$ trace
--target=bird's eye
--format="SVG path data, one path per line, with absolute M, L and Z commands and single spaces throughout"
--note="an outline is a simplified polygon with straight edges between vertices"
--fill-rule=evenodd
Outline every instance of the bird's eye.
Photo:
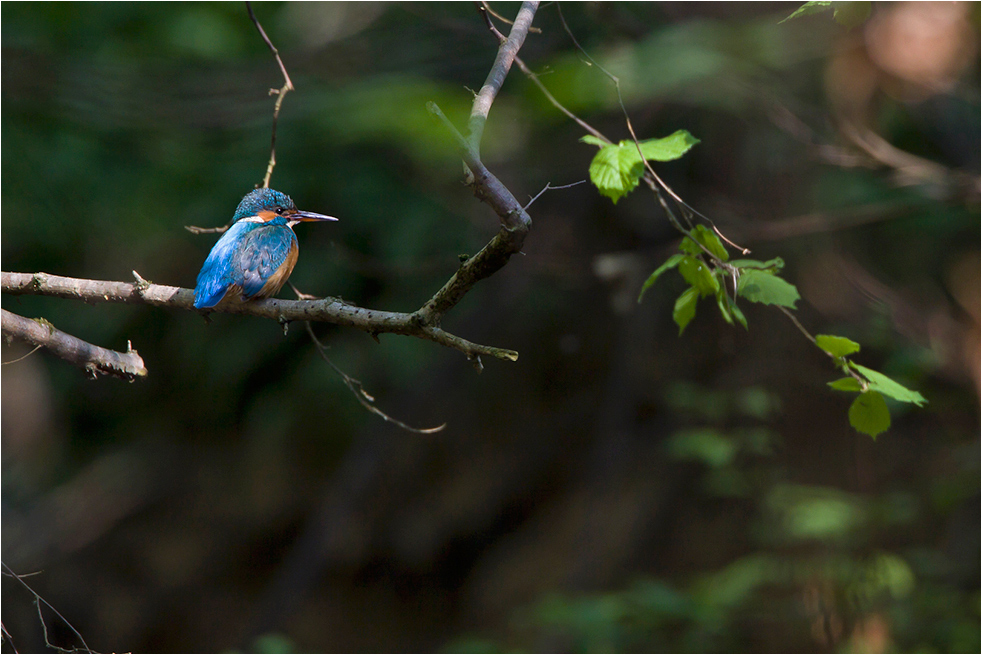
M 276 214 L 280 214 L 280 216 L 283 212 L 284 211 L 282 207 L 278 206 L 276 206 L 275 211 Z

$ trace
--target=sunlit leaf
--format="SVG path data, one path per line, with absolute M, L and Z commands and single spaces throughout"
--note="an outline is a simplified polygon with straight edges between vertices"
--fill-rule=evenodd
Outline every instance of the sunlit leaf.
M 777 305 L 794 308 L 796 302 L 800 297 L 795 286 L 775 275 L 752 269 L 747 269 L 741 274 L 737 288 L 738 294 L 753 302 L 771 305 Z
M 601 147 L 607 147 L 608 143 L 602 139 L 593 135 L 584 135 L 579 139 L 581 142 Z
M 860 350 L 861 345 L 847 338 L 833 335 L 815 335 L 816 345 L 829 354 L 834 357 L 844 357 Z
M 822 0 L 812 0 L 807 2 L 786 18 L 782 22 L 808 15 L 820 13 L 833 9 L 833 17 L 835 21 L 846 28 L 851 29 L 861 24 L 868 19 L 871 13 L 871 1 L 844 1 Z
M 673 319 L 679 326 L 679 335 L 681 335 L 685 328 L 691 321 L 694 317 L 696 312 L 696 305 L 700 296 L 699 292 L 695 287 L 691 287 L 680 295 L 675 304 L 673 314 Z
M 641 156 L 638 151 L 639 147 L 647 160 L 668 161 L 677 159 L 699 141 L 685 130 L 680 130 L 668 137 L 643 141 L 636 144 L 632 141 L 622 141 L 617 144 L 604 144 L 602 140 L 590 135 L 581 137 L 581 141 L 588 144 L 602 146 L 600 151 L 594 156 L 589 168 L 591 180 L 601 194 L 611 199 L 615 204 L 621 198 L 636 188 L 638 182 L 644 171 Z
M 869 388 L 874 391 L 877 391 L 896 400 L 921 406 L 928 401 L 918 392 L 908 389 L 884 374 L 849 361 L 850 366 L 864 376 L 870 383 Z
M 890 414 L 882 395 L 878 391 L 868 390 L 857 397 L 851 405 L 848 413 L 850 424 L 858 431 L 874 438 L 889 428 L 890 424 Z
M 862 388 L 858 380 L 852 377 L 845 377 L 828 383 L 828 386 L 836 390 L 850 392 L 861 392 Z
M 590 178 L 601 194 L 609 198 L 616 204 L 620 199 L 635 188 L 641 175 L 642 170 L 632 170 L 635 164 L 640 161 L 636 151 L 632 154 L 630 150 L 618 145 L 610 145 L 602 148 L 594 157 L 589 168 Z
M 729 254 L 716 234 L 701 224 L 692 229 L 692 237 L 707 248 L 706 249 L 719 259 L 725 261 L 729 259 Z
M 808 15 L 820 13 L 832 9 L 832 0 L 811 0 L 805 3 L 795 11 L 780 22 L 781 23 Z
M 646 160 L 667 161 L 679 159 L 692 147 L 701 142 L 686 130 L 679 130 L 668 137 L 639 141 L 641 151 Z M 635 143 L 628 141 L 622 141 L 620 145 L 625 145 L 635 149 Z
M 676 254 L 670 257 L 650 275 L 643 285 L 638 298 L 638 302 L 641 302 L 644 294 L 648 288 L 652 286 L 663 273 L 668 270 L 677 266 L 684 257 L 684 255 Z

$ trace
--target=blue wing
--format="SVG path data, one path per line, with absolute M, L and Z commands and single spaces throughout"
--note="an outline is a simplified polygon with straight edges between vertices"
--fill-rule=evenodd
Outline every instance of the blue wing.
M 228 293 L 240 293 L 243 301 L 259 295 L 264 296 L 277 292 L 291 272 L 283 269 L 296 261 L 296 238 L 291 228 L 281 224 L 263 224 L 239 221 L 234 224 L 215 245 L 206 260 L 199 274 L 196 285 L 194 307 L 201 309 L 215 307 Z

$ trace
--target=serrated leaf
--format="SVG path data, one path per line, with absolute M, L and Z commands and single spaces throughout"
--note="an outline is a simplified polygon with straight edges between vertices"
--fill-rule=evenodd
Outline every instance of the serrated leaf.
M 638 297 L 638 302 L 641 302 L 644 294 L 648 288 L 652 286 L 663 273 L 668 270 L 677 266 L 684 257 L 684 255 L 678 254 L 674 254 L 653 272 L 644 283 Z
M 780 271 L 785 265 L 784 260 L 780 256 L 765 262 L 757 260 L 747 259 L 740 259 L 731 261 L 730 265 L 741 268 L 765 270 L 771 272 Z
M 579 139 L 581 142 L 602 147 L 607 147 L 608 143 L 602 139 L 593 135 L 584 135 Z
M 645 159 L 659 161 L 670 161 L 681 158 L 689 149 L 700 142 L 686 130 L 679 130 L 667 137 L 640 141 L 638 144 Z M 635 148 L 635 143 L 623 140 L 622 144 L 629 144 L 631 148 Z
M 843 357 L 860 351 L 861 345 L 847 338 L 833 335 L 816 335 L 815 340 L 818 347 L 833 357 Z
M 828 383 L 828 386 L 836 390 L 850 392 L 861 392 L 862 388 L 858 380 L 852 377 L 845 377 Z
M 609 145 L 602 148 L 594 157 L 589 168 L 590 178 L 601 194 L 609 198 L 616 204 L 618 200 L 637 187 L 642 170 L 631 171 L 639 159 L 636 150 L 631 157 L 630 151 L 618 145 Z
M 848 413 L 850 424 L 858 431 L 874 438 L 879 434 L 887 430 L 890 425 L 890 414 L 882 395 L 878 391 L 868 390 L 857 397 L 851 405 Z
M 795 309 L 795 303 L 800 297 L 795 286 L 776 275 L 753 269 L 745 269 L 740 276 L 737 288 L 738 294 L 753 302 L 771 305 L 778 305 Z
M 602 146 L 591 162 L 589 169 L 591 180 L 601 194 L 609 198 L 616 204 L 619 199 L 635 189 L 644 171 L 641 156 L 638 151 L 639 147 L 647 160 L 670 161 L 680 157 L 698 141 L 685 130 L 680 130 L 668 137 L 643 141 L 636 144 L 632 141 L 622 141 L 617 144 L 606 144 L 600 139 L 591 135 L 582 136 L 580 141 L 593 145 Z
M 682 260 L 679 262 L 678 269 L 683 278 L 693 287 L 697 289 L 702 297 L 714 294 L 720 289 L 719 281 L 707 265 L 701 259 L 690 256 L 683 256 Z
M 908 389 L 895 381 L 891 378 L 879 372 L 849 361 L 850 366 L 864 376 L 869 382 L 869 388 L 899 401 L 910 403 L 920 406 L 928 401 L 918 392 Z
M 673 314 L 673 319 L 679 326 L 679 335 L 681 335 L 685 328 L 695 316 L 697 303 L 699 298 L 699 293 L 696 288 L 690 287 L 679 296 L 675 304 Z
M 724 262 L 729 259 L 729 254 L 715 233 L 711 231 L 703 225 L 698 225 L 692 231 L 693 238 L 704 246 L 715 256 Z

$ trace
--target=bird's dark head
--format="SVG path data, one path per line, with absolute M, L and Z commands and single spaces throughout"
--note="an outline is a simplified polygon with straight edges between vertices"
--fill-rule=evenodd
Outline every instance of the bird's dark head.
M 296 206 L 290 197 L 280 192 L 267 188 L 259 188 L 248 193 L 240 202 L 233 217 L 233 222 L 248 217 L 258 216 L 261 211 L 265 211 L 280 214 L 296 211 Z
M 248 193 L 240 202 L 233 217 L 233 222 L 248 218 L 259 217 L 266 221 L 273 220 L 278 217 L 284 217 L 291 224 L 303 221 L 337 220 L 336 218 L 310 212 L 299 211 L 291 198 L 286 194 L 267 188 L 259 188 Z

